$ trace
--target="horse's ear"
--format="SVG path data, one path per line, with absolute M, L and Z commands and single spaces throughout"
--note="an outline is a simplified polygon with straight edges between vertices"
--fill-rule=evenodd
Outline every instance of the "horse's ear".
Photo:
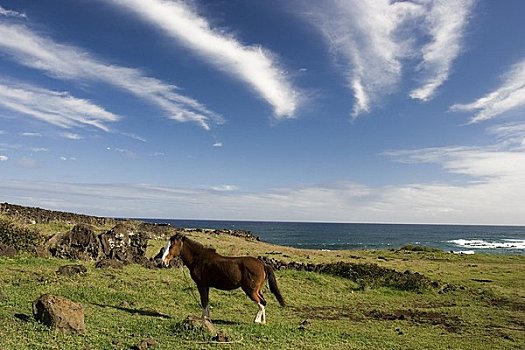
M 183 241 L 184 240 L 186 236 L 183 233 L 179 232 L 172 237 L 175 240 L 179 240 Z

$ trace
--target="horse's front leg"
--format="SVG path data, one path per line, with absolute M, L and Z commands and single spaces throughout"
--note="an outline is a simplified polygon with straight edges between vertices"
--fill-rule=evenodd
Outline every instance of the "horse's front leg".
M 198 291 L 199 291 L 202 309 L 202 317 L 205 319 L 210 319 L 209 306 L 209 287 L 205 286 L 198 286 Z

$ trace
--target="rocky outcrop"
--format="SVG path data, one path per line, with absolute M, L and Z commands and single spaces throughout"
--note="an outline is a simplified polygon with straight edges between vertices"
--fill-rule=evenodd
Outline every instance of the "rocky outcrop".
M 44 294 L 32 303 L 33 313 L 36 320 L 56 330 L 67 331 L 82 333 L 85 331 L 84 312 L 83 306 L 63 297 L 48 294 Z
M 109 231 L 100 235 L 99 238 L 104 256 L 108 259 L 115 259 L 123 262 L 130 263 L 136 262 L 138 263 L 142 262 L 146 252 L 147 246 L 147 235 L 142 232 L 136 230 L 131 226 L 124 223 L 119 223 Z
M 67 259 L 91 261 L 113 260 L 118 261 L 122 264 L 137 263 L 142 263 L 149 260 L 145 256 L 147 245 L 147 238 L 145 234 L 135 231 L 132 225 L 127 225 L 123 223 L 119 223 L 115 227 L 108 231 L 97 235 L 94 227 L 84 224 L 75 225 L 72 230 L 63 234 L 56 235 L 51 239 L 47 243 L 50 253 L 55 257 Z
M 95 232 L 94 228 L 85 224 L 77 224 L 71 231 L 64 234 L 59 237 L 55 246 L 50 248 L 50 250 L 53 256 L 60 258 L 76 260 L 98 260 L 103 255 L 102 246 L 98 236 Z

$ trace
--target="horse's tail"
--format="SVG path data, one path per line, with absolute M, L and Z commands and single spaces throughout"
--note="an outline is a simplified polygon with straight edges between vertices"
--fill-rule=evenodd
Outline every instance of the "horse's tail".
M 279 303 L 282 307 L 286 306 L 285 300 L 284 299 L 277 285 L 277 281 L 272 267 L 264 262 L 264 267 L 266 275 L 267 275 L 269 284 L 270 290 L 275 296 Z

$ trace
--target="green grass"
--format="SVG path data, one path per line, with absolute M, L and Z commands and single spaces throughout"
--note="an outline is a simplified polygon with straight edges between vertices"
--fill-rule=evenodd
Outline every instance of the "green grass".
M 225 253 L 275 254 L 280 249 L 291 259 L 320 262 L 340 260 L 359 262 L 372 262 L 401 271 L 408 269 L 422 273 L 434 279 L 463 287 L 444 293 L 434 290 L 415 293 L 381 287 L 360 289 L 350 280 L 324 274 L 288 270 L 277 272 L 278 283 L 289 306 L 282 309 L 266 288 L 268 325 L 263 326 L 252 324 L 258 308 L 239 290 L 231 292 L 212 290 L 210 294 L 212 319 L 217 327 L 229 336 L 232 344 L 216 345 L 208 338 L 179 331 L 180 324 L 189 315 L 200 316 L 200 308 L 195 299 L 197 292 L 187 273 L 180 269 L 149 270 L 137 265 L 130 265 L 121 270 L 96 270 L 93 263 L 80 262 L 89 269 L 86 275 L 70 277 L 59 276 L 55 272 L 60 266 L 71 262 L 55 259 L 45 259 L 24 255 L 13 258 L 0 258 L 0 349 L 129 349 L 143 339 L 152 338 L 157 342 L 155 349 L 214 349 L 219 347 L 233 349 L 498 349 L 519 349 L 525 342 L 525 293 L 522 288 L 525 271 L 525 256 L 491 256 L 485 255 L 463 256 L 433 252 L 395 252 L 391 251 L 325 252 L 301 251 L 226 238 L 221 246 L 221 237 L 200 237 L 202 241 L 209 241 Z M 84 304 L 87 330 L 83 336 L 51 331 L 31 318 L 31 303 L 43 293 L 53 293 Z M 152 252 L 164 242 L 152 242 Z M 310 320 L 303 330 L 299 327 L 304 320 Z

